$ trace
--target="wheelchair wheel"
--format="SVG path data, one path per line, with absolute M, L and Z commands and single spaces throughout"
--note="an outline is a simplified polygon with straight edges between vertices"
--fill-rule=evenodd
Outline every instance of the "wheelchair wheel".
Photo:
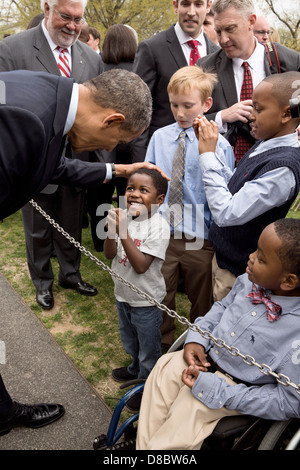
M 285 441 L 289 438 L 289 425 L 293 423 L 293 419 L 285 421 L 278 421 L 273 423 L 262 440 L 257 450 L 275 450 L 275 448 L 279 450 L 286 447 Z

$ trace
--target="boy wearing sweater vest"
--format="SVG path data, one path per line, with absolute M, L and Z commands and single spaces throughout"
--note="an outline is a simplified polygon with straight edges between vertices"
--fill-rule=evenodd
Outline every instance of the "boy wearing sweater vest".
M 253 108 L 249 118 L 256 143 L 242 158 L 233 173 L 218 159 L 215 151 L 219 128 L 213 123 L 200 116 L 195 122 L 194 128 L 199 141 L 199 162 L 203 177 L 208 204 L 214 219 L 209 232 L 209 239 L 215 248 L 215 257 L 213 261 L 213 277 L 214 299 L 221 300 L 230 290 L 236 278 L 245 271 L 249 254 L 254 251 L 260 234 L 269 223 L 284 217 L 298 194 L 300 185 L 300 152 L 297 129 L 300 123 L 300 118 L 292 118 L 288 101 L 299 93 L 300 72 L 289 72 L 268 76 L 253 90 Z

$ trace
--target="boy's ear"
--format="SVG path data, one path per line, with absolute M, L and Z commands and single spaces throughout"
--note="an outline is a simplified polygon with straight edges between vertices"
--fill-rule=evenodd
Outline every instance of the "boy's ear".
M 205 102 L 203 108 L 203 112 L 205 113 L 212 107 L 213 101 L 212 97 L 209 97 Z
M 291 120 L 292 119 L 291 115 L 291 111 L 290 106 L 286 106 L 283 111 L 282 114 L 282 119 L 284 123 L 285 123 Z
M 300 281 L 299 277 L 295 274 L 292 274 L 290 273 L 286 275 L 282 281 L 281 285 L 281 289 L 285 291 L 290 291 L 300 287 Z
M 157 196 L 156 202 L 159 206 L 162 205 L 165 199 L 165 194 L 161 194 Z

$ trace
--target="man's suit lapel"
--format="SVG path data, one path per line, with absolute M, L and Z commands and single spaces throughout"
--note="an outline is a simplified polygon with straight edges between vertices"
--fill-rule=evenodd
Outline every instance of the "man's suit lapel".
M 173 26 L 166 31 L 167 46 L 170 52 L 179 68 L 181 68 L 187 65 L 188 65 L 186 61 L 185 57 L 180 44 L 177 38 L 174 28 L 174 26 Z
M 227 58 L 227 57 L 223 50 L 219 55 L 216 64 L 216 71 L 219 77 L 222 77 L 222 80 L 218 81 L 221 87 L 228 106 L 229 107 L 235 104 L 238 100 L 232 64 L 232 60 Z
M 81 77 L 85 69 L 85 63 L 86 63 L 83 53 L 82 55 L 82 50 L 79 43 L 77 41 L 72 47 L 72 73 L 71 75 L 77 83 L 82 83 Z
M 42 65 L 40 70 L 56 75 L 60 75 L 59 69 L 56 62 L 54 55 L 50 48 L 47 40 L 43 32 L 41 24 L 36 30 L 34 39 L 33 44 L 34 53 L 38 62 Z
M 266 75 L 267 76 L 271 75 L 272 72 L 271 71 L 270 63 L 268 58 L 267 51 L 265 51 L 264 58 L 264 67 Z

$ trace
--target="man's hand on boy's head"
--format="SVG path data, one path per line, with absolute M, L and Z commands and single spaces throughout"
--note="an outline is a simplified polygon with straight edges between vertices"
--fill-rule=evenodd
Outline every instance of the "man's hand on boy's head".
M 199 141 L 199 147 L 198 145 L 200 155 L 207 152 L 215 152 L 219 136 L 219 132 L 217 124 L 213 121 L 209 121 L 203 116 L 195 118 L 193 126 L 196 136 Z
M 204 347 L 201 345 L 197 343 L 187 343 L 184 348 L 184 352 L 183 357 L 186 362 L 189 366 L 195 366 L 199 371 L 203 371 L 206 372 L 210 366 L 211 365 L 207 359 L 207 355 L 205 353 Z

